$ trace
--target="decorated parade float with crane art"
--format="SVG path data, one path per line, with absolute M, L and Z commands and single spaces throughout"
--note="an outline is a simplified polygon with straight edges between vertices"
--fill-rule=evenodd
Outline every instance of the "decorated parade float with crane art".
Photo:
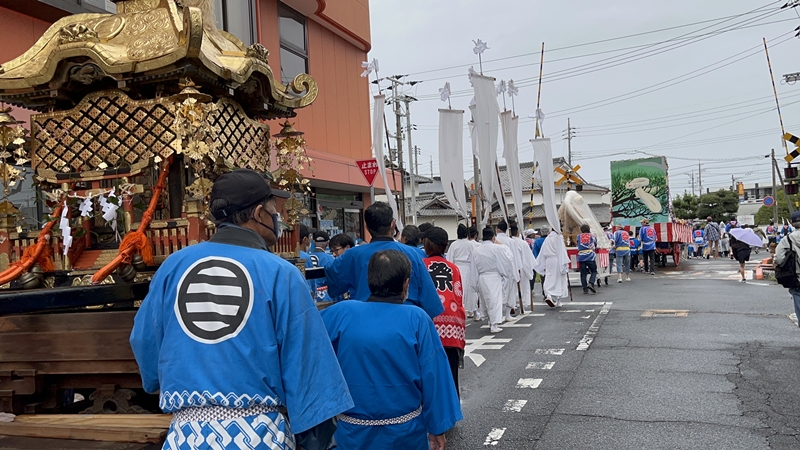
M 668 165 L 665 157 L 646 158 L 611 162 L 612 194 L 612 223 L 625 229 L 633 234 L 640 227 L 642 219 L 648 219 L 656 235 L 656 251 L 657 261 L 665 267 L 667 255 L 672 255 L 675 265 L 680 264 L 681 245 L 692 242 L 692 228 L 681 220 L 676 220 L 672 214 L 669 194 Z
M 0 111 L 0 176 L 6 195 L 0 206 L 0 411 L 17 413 L 27 411 L 142 412 L 153 409 L 141 391 L 138 370 L 127 341 L 136 307 L 147 292 L 148 281 L 160 262 L 179 249 L 210 238 L 215 228 L 206 218 L 207 198 L 213 181 L 220 174 L 235 168 L 249 168 L 272 176 L 274 184 L 297 194 L 278 206 L 290 227 L 296 220 L 308 182 L 298 170 L 310 164 L 301 135 L 288 122 L 272 137 L 267 120 L 293 118 L 295 110 L 312 104 L 318 93 L 317 83 L 307 74 L 300 74 L 286 87 L 276 80 L 269 65 L 269 51 L 258 43 L 247 47 L 233 35 L 216 28 L 210 0 L 116 0 L 117 14 L 76 14 L 59 20 L 23 55 L 0 66 L 0 102 L 32 110 L 29 136 L 8 107 Z M 26 178 L 34 184 L 45 213 L 39 221 L 22 215 L 6 194 Z M 274 251 L 289 259 L 297 241 L 295 233 L 285 233 Z M 71 404 L 77 391 L 87 399 L 79 408 Z

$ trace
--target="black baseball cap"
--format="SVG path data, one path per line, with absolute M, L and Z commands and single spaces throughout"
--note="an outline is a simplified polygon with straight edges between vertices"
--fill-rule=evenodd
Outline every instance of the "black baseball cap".
M 216 219 L 221 220 L 243 210 L 253 206 L 265 200 L 271 196 L 282 198 L 289 198 L 290 194 L 286 191 L 272 189 L 264 176 L 255 171 L 248 169 L 239 169 L 223 174 L 217 178 L 212 187 L 210 198 L 211 203 L 218 199 L 224 199 L 228 201 L 228 207 L 212 210 L 211 213 Z
M 321 230 L 314 232 L 314 241 L 317 242 L 326 242 L 330 241 L 330 237 L 328 233 L 322 230 Z
M 446 246 L 449 240 L 448 236 L 446 231 L 440 227 L 431 226 L 419 235 L 420 240 L 427 238 L 432 242 L 437 245 Z

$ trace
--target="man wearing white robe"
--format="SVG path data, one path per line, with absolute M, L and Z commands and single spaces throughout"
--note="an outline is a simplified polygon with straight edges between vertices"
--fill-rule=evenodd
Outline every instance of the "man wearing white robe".
M 518 291 L 517 286 L 520 280 L 519 274 L 521 263 L 517 252 L 511 238 L 507 233 L 508 229 L 508 224 L 503 220 L 497 226 L 498 231 L 496 240 L 508 248 L 511 259 L 513 276 L 505 281 L 503 287 L 504 298 L 503 313 L 505 322 L 513 320 L 510 313 L 512 309 L 516 307 L 518 299 Z
M 468 229 L 464 224 L 460 224 L 457 229 L 457 234 L 458 240 L 451 243 L 447 253 L 447 259 L 457 265 L 461 274 L 463 294 L 463 305 L 467 315 L 475 317 L 476 322 L 480 320 L 481 316 L 478 310 L 478 304 L 477 281 L 476 283 L 477 274 L 472 272 L 473 268 L 471 262 L 474 249 L 480 245 L 468 239 Z
M 511 241 L 515 248 L 520 262 L 520 271 L 519 269 L 520 278 L 519 287 L 521 295 L 522 305 L 531 304 L 531 281 L 533 278 L 533 270 L 534 260 L 532 252 L 526 241 L 521 238 L 518 227 L 513 224 L 510 229 L 512 237 Z
M 538 273 L 543 274 L 545 277 L 543 288 L 545 295 L 545 302 L 552 307 L 562 307 L 561 298 L 569 296 L 568 277 L 569 259 L 563 239 L 562 235 L 553 229 L 546 238 L 536 259 L 536 263 L 533 269 Z
M 473 272 L 478 274 L 478 285 L 482 303 L 482 309 L 487 312 L 491 333 L 497 333 L 503 330 L 499 326 L 503 320 L 504 284 L 505 280 L 513 280 L 513 269 L 511 260 L 508 256 L 508 246 L 496 245 L 494 231 L 488 227 L 482 231 L 483 240 L 479 247 L 474 249 L 472 258 Z

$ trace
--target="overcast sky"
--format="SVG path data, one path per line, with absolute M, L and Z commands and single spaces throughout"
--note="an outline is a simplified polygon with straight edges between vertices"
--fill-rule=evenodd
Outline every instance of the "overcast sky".
M 432 156 L 434 174 L 438 174 L 438 108 L 448 106 L 439 99 L 438 90 L 448 80 L 451 84 L 453 108 L 466 109 L 472 97 L 466 74 L 470 64 L 479 70 L 472 40 L 481 38 L 490 47 L 483 55 L 483 72 L 500 80 L 514 79 L 521 90 L 515 102 L 520 121 L 520 162 L 531 161 L 533 152 L 528 140 L 534 137 L 534 122 L 527 116 L 535 112 L 541 43 L 546 46 L 541 108 L 545 114 L 544 134 L 552 139 L 554 156 L 567 156 L 567 141 L 562 139 L 569 117 L 577 135 L 572 141 L 573 163 L 582 165 L 580 172 L 589 182 L 610 185 L 609 161 L 645 157 L 636 150 L 668 157 L 673 195 L 691 189 L 690 172 L 698 173 L 697 159 L 701 159 L 703 188 L 729 186 L 732 176 L 743 182 L 771 182 L 769 160 L 763 158 L 773 147 L 782 158 L 781 131 L 762 41 L 766 37 L 786 131 L 800 136 L 800 85 L 784 85 L 782 75 L 800 71 L 800 41 L 794 35 L 800 19 L 794 8 L 780 9 L 788 0 L 674 0 L 667 2 L 632 0 L 586 1 L 380 0 L 371 2 L 372 51 L 368 57 L 380 60 L 380 76 L 408 74 L 407 80 L 424 81 L 405 90 L 420 100 L 411 106 L 412 123 L 417 125 L 412 142 L 421 148 L 420 173 L 429 176 Z M 472 169 L 468 137 L 465 130 L 465 170 Z M 391 108 L 387 105 L 388 124 L 394 124 Z

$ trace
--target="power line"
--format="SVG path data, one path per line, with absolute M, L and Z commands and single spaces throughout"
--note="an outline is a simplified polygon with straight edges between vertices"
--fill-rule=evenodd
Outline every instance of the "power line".
M 688 41 L 675 43 L 659 48 L 642 52 L 633 51 L 572 67 L 549 73 L 543 77 L 543 83 L 561 80 L 619 66 L 660 54 L 695 43 L 726 32 L 742 29 L 749 22 L 754 22 L 782 12 L 778 9 L 773 11 L 763 12 L 757 17 L 748 19 L 725 27 L 710 33 L 686 37 L 699 31 L 719 25 L 727 21 L 723 21 L 711 26 L 702 28 L 680 36 L 663 41 L 646 45 L 645 48 L 657 47 L 677 40 Z M 537 77 L 517 79 L 517 86 L 522 87 L 538 81 Z M 470 94 L 471 90 L 461 90 L 452 92 L 451 97 L 462 97 Z M 429 100 L 439 97 L 435 94 L 419 95 L 419 100 Z M 738 18 L 748 13 L 732 16 Z M 622 58 L 627 55 L 633 55 Z
M 680 25 L 643 32 L 577 44 L 555 48 L 548 50 L 548 54 L 575 48 L 583 47 L 635 37 L 652 34 L 714 22 L 719 22 L 744 16 L 750 14 L 758 14 L 760 10 L 781 2 L 778 0 L 764 5 L 751 11 L 741 14 L 716 18 Z M 448 70 L 467 68 L 474 65 L 474 63 L 467 63 L 447 67 L 431 69 L 412 73 L 409 75 L 419 75 Z M 538 52 L 527 53 L 492 59 L 485 60 L 484 63 L 489 63 L 533 56 L 539 56 Z M 494 69 L 498 71 L 503 69 Z

